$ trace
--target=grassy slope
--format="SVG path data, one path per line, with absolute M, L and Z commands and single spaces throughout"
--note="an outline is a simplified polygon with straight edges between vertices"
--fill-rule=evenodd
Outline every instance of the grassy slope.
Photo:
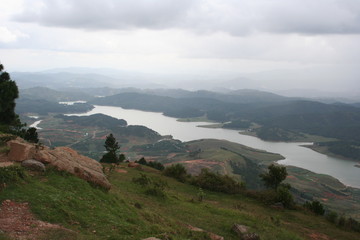
M 147 175 L 152 178 L 158 178 L 167 182 L 169 187 L 166 191 L 167 198 L 163 199 L 159 197 L 146 195 L 143 188 L 132 182 L 132 178 L 139 176 L 140 170 L 126 168 L 127 173 L 112 172 L 109 178 L 114 187 L 107 193 L 92 187 L 85 181 L 66 174 L 62 174 L 55 171 L 49 171 L 44 175 L 38 175 L 27 178 L 25 182 L 15 185 L 10 185 L 0 194 L 0 201 L 7 199 L 29 202 L 32 210 L 40 219 L 55 223 L 59 223 L 66 227 L 75 231 L 75 233 L 65 235 L 60 231 L 48 233 L 48 238 L 59 239 L 140 239 L 152 236 L 162 237 L 166 235 L 174 239 L 208 239 L 204 234 L 189 231 L 186 227 L 186 223 L 204 229 L 225 237 L 225 239 L 237 239 L 236 235 L 231 232 L 231 226 L 235 223 L 245 224 L 260 235 L 263 240 L 311 239 L 310 234 L 324 234 L 334 239 L 358 239 L 358 233 L 344 231 L 327 222 L 321 217 L 316 217 L 309 213 L 291 210 L 275 210 L 242 195 L 229 195 L 210 192 L 205 192 L 205 201 L 201 203 L 191 200 L 196 198 L 198 189 L 193 186 L 180 183 L 172 179 L 163 176 L 153 170 L 145 168 Z

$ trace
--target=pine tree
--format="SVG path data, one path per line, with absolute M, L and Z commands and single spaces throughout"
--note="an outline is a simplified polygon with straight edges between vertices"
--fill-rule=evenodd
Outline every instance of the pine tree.
M 0 125 L 5 126 L 9 126 L 18 127 L 22 124 L 21 123 L 18 116 L 15 112 L 15 99 L 17 99 L 19 95 L 18 87 L 14 81 L 10 79 L 10 75 L 6 72 L 2 70 L 4 70 L 4 68 L 2 64 L 0 64 Z
M 120 148 L 117 141 L 116 140 L 112 133 L 106 137 L 106 140 L 104 146 L 107 152 L 103 156 L 100 160 L 100 162 L 107 163 L 119 163 L 120 161 L 118 155 L 117 157 L 117 152 Z

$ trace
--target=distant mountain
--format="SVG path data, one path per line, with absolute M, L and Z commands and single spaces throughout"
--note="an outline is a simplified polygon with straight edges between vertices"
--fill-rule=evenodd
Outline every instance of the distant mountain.
M 60 72 L 15 72 L 11 73 L 12 79 L 16 81 L 17 84 L 20 89 L 36 87 L 45 87 L 54 89 L 73 88 L 82 88 L 86 87 L 88 88 L 111 87 L 111 88 L 130 87 L 146 88 L 149 87 L 161 87 L 161 85 L 149 82 L 150 81 L 144 80 L 147 78 L 139 78 L 128 76 L 109 76 L 97 73 L 82 73 Z
M 33 87 L 35 88 L 21 89 L 20 90 L 20 98 L 35 99 L 41 99 L 46 100 L 51 102 L 70 101 L 75 101 L 82 100 L 86 101 L 91 99 L 94 97 L 91 95 L 83 92 L 77 91 L 79 92 L 67 92 L 54 90 L 49 88 L 41 87 Z
M 352 106 L 360 108 L 360 102 L 356 103 L 351 104 Z

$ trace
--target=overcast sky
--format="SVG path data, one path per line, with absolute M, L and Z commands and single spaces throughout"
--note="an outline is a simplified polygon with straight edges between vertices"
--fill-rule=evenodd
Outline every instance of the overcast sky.
M 134 71 L 179 74 L 192 74 L 228 78 L 236 76 L 243 76 L 262 79 L 261 87 L 277 89 L 294 88 L 321 88 L 328 91 L 354 91 L 360 89 L 360 0 L 131 0 L 0 0 L 0 60 L 8 71 L 37 71 L 51 68 L 70 67 L 102 67 Z

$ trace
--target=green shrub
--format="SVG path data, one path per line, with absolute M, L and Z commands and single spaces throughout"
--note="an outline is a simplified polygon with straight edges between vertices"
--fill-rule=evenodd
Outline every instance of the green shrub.
M 346 222 L 346 218 L 344 216 L 340 216 L 338 222 L 337 226 L 338 225 L 340 227 L 344 227 Z
M 158 179 L 154 180 L 154 179 L 148 177 L 146 174 L 140 173 L 140 176 L 137 178 L 133 178 L 133 182 L 140 185 L 145 188 L 145 192 L 147 195 L 151 195 L 161 197 L 163 198 L 166 197 L 165 190 L 168 186 L 167 182 L 163 181 L 164 180 Z
M 346 229 L 351 230 L 358 232 L 360 232 L 360 223 L 356 220 L 350 217 L 350 218 L 347 219 L 345 225 Z
M 151 183 L 146 190 L 145 193 L 149 195 L 157 196 L 162 198 L 166 198 L 165 189 L 168 187 L 167 182 L 164 181 L 160 179 L 153 181 L 152 179 Z
M 239 193 L 245 188 L 243 183 L 240 183 L 236 181 L 232 178 L 226 175 L 221 175 L 217 173 L 213 173 L 209 171 L 210 170 L 203 168 L 205 169 L 202 169 L 200 174 L 192 179 L 192 184 L 211 191 L 221 192 L 228 193 L 232 194 Z
M 277 188 L 276 193 L 276 198 L 277 202 L 281 202 L 285 208 L 293 208 L 295 205 L 294 198 L 293 200 L 293 195 L 290 193 L 289 188 L 290 187 L 281 185 Z
M 1 167 L 0 170 L 0 190 L 2 190 L 2 188 L 6 186 L 6 184 L 10 183 L 14 183 L 20 180 L 25 178 L 25 173 L 23 168 L 19 166 L 9 166 L 7 167 Z
M 281 182 L 286 179 L 287 173 L 286 167 L 282 166 L 274 165 L 276 164 L 272 164 L 268 166 L 268 171 L 269 172 L 260 174 L 260 177 L 261 179 L 264 183 L 266 187 L 270 188 L 277 189 Z
M 165 168 L 163 172 L 164 175 L 170 177 L 174 178 L 181 182 L 185 182 L 187 178 L 187 172 L 184 166 L 180 164 L 176 164 Z
M 328 221 L 335 224 L 336 223 L 338 219 L 338 215 L 337 213 L 333 211 L 329 211 L 326 215 L 327 216 L 325 216 Z
M 324 215 L 325 211 L 324 207 L 323 206 L 319 201 L 315 200 L 316 201 L 309 202 L 307 201 L 304 205 L 304 207 L 308 209 L 317 215 Z
M 143 156 L 139 161 L 135 161 L 135 162 L 140 164 L 143 165 L 148 166 L 150 167 L 161 171 L 165 169 L 164 165 L 162 163 L 155 161 L 153 161 L 147 162 Z
M 138 184 L 142 186 L 147 186 L 151 184 L 151 179 L 149 177 L 148 178 L 146 174 L 142 173 L 140 173 L 140 177 L 136 178 L 133 178 L 132 182 L 133 180 L 133 182 Z

